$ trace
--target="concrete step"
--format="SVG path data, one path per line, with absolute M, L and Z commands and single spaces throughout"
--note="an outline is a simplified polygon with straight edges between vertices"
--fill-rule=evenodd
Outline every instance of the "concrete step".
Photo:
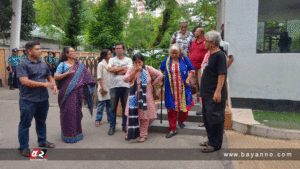
M 185 121 L 190 122 L 199 122 L 197 123 L 203 122 L 203 118 L 201 113 L 201 115 L 196 115 L 196 111 L 189 111 L 188 114 L 187 120 Z M 167 113 L 167 109 L 162 109 L 162 119 L 164 120 L 168 120 Z M 158 109 L 157 111 L 157 115 L 159 120 L 161 119 L 161 109 Z
M 202 107 L 201 106 L 199 103 L 196 103 L 191 109 L 191 111 L 202 111 Z M 156 103 L 158 104 L 158 109 L 160 109 L 161 107 L 161 103 L 160 102 Z M 166 108 L 163 100 L 162 104 L 162 108 L 164 109 Z
M 181 129 L 177 123 L 177 128 L 178 134 L 189 135 L 206 135 L 206 132 L 205 127 L 199 127 L 197 122 L 185 122 L 183 123 L 187 126 L 183 129 Z M 167 133 L 169 132 L 169 123 L 167 120 L 163 120 L 161 124 L 160 121 L 161 120 L 156 120 L 150 125 L 149 130 L 150 132 Z

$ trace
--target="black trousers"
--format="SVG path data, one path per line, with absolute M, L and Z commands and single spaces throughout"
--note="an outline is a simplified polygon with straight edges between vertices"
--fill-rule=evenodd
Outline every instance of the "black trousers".
M 224 128 L 225 108 L 226 104 L 226 100 L 223 101 L 223 100 L 219 103 L 214 102 L 213 100 L 207 99 L 202 99 L 202 109 L 203 119 L 207 134 L 209 143 L 209 145 L 213 147 L 218 150 L 219 149 L 221 149 L 222 145 Z

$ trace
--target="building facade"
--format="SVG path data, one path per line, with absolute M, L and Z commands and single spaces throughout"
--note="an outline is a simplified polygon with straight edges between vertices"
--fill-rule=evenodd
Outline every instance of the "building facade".
M 230 49 L 234 54 L 234 62 L 228 71 L 228 75 L 230 80 L 230 89 L 233 107 L 237 107 L 250 108 L 260 110 L 268 110 L 290 112 L 300 112 L 300 87 L 299 89 L 300 79 L 298 73 L 300 70 L 300 0 L 220 0 L 218 3 L 218 29 L 221 24 L 225 24 L 225 41 L 230 42 Z

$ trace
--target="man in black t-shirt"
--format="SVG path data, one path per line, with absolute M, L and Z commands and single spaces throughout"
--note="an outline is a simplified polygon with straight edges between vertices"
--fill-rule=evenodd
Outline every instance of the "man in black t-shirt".
M 210 31 L 205 36 L 205 48 L 209 50 L 210 56 L 204 66 L 201 82 L 200 95 L 202 98 L 202 110 L 204 123 L 209 141 L 199 144 L 206 147 L 202 152 L 208 153 L 219 150 L 222 146 L 224 119 L 225 113 L 225 109 L 227 97 L 226 78 L 227 74 L 226 55 L 219 49 L 220 41 L 221 37 L 219 32 L 214 31 Z

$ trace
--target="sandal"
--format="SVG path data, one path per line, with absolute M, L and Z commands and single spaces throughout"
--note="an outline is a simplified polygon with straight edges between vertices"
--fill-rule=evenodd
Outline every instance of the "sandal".
M 30 149 L 29 148 L 25 148 L 20 150 L 21 155 L 23 155 L 25 157 L 30 157 Z
M 202 127 L 206 126 L 203 124 L 205 123 L 201 123 L 197 126 Z
M 208 146 L 201 151 L 204 153 L 210 153 L 218 150 L 216 148 L 211 146 Z
M 171 130 L 166 136 L 166 138 L 170 138 L 177 134 L 177 131 L 175 130 Z
M 205 147 L 209 146 L 209 141 L 205 141 L 207 142 L 200 143 L 199 145 Z
M 129 141 L 132 140 L 128 138 L 128 134 L 126 134 L 125 139 L 127 141 Z
M 94 123 L 95 127 L 99 127 L 100 126 L 100 122 L 96 122 Z
M 146 141 L 147 137 L 140 137 L 137 141 L 138 143 L 142 143 L 142 142 Z
M 41 145 L 39 145 L 39 147 L 52 148 L 56 147 L 55 146 L 55 144 L 53 143 L 51 143 L 47 141 L 46 141 Z

